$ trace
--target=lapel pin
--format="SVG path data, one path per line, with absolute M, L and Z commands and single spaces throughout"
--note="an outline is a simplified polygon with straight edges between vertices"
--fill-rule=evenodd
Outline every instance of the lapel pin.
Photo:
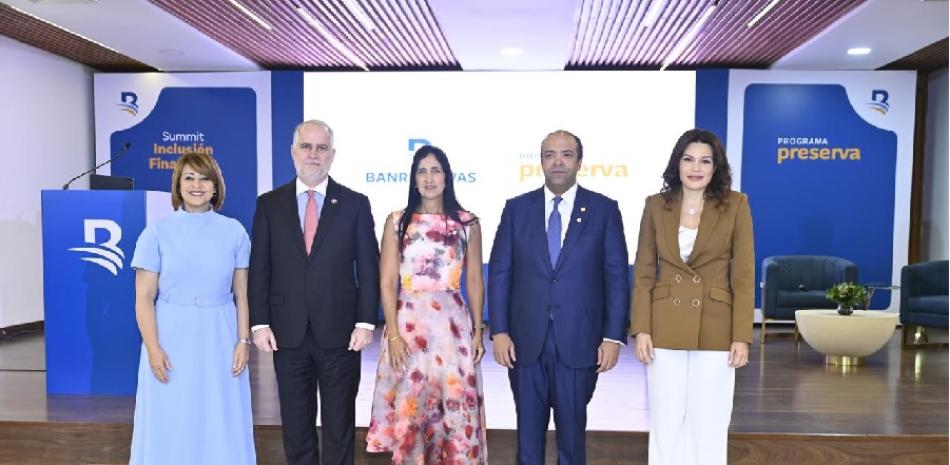
M 335 198 L 331 198 L 330 201 L 331 204 L 335 204 L 339 201 Z

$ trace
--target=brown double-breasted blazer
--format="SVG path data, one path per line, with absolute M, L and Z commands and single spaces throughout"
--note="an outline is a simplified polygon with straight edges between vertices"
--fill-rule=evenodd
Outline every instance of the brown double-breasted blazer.
M 635 277 L 631 305 L 631 334 L 649 333 L 655 348 L 699 350 L 729 350 L 733 341 L 751 342 L 754 304 L 754 245 L 751 215 L 747 195 L 731 191 L 724 208 L 717 207 L 715 201 L 707 201 L 700 218 L 699 228 L 692 253 L 685 263 L 681 258 L 679 240 L 681 197 L 677 197 L 667 208 L 660 194 L 651 195 L 646 200 L 640 226 L 638 246 L 634 268 Z

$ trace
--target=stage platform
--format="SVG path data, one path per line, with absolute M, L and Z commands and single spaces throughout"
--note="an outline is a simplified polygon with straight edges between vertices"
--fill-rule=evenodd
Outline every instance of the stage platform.
M 902 349 L 898 330 L 885 348 L 865 360 L 865 365 L 847 369 L 824 365 L 824 357 L 803 342 L 797 345 L 790 338 L 770 339 L 763 348 L 754 343 L 749 365 L 737 372 L 735 403 L 730 439 L 730 464 L 806 465 L 839 464 L 948 464 L 948 352 L 946 348 Z M 46 396 L 43 334 L 31 334 L 0 342 L 0 464 L 127 464 L 134 399 L 130 397 L 96 397 Z M 588 463 L 595 465 L 620 464 L 646 464 L 647 426 L 648 417 L 644 368 L 636 361 L 630 346 L 624 348 L 617 368 L 600 376 L 589 410 Z M 515 464 L 515 411 L 506 373 L 488 355 L 482 363 L 489 433 L 489 464 Z M 254 352 L 250 363 L 256 443 L 260 464 L 283 464 L 276 386 L 271 358 Z M 362 379 L 357 405 L 357 464 L 389 464 L 388 455 L 362 453 L 378 356 L 377 344 L 364 351 Z M 555 464 L 553 432 L 549 432 L 548 463 Z

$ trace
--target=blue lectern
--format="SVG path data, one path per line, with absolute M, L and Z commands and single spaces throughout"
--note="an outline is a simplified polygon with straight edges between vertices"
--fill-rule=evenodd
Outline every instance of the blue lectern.
M 42 223 L 47 389 L 48 394 L 134 395 L 141 340 L 135 320 L 134 297 L 134 271 L 130 266 L 137 238 L 147 224 L 172 212 L 169 193 L 145 191 L 76 191 L 48 190 L 42 192 Z

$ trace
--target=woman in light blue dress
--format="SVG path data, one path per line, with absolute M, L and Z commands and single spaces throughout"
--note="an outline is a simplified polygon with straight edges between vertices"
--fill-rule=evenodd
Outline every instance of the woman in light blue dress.
M 146 228 L 138 239 L 132 263 L 136 271 L 136 317 L 143 341 L 139 368 L 130 465 L 166 465 L 213 464 L 250 465 L 256 463 L 247 368 L 250 341 L 248 332 L 247 273 L 250 245 L 246 231 L 239 222 L 214 212 L 223 205 L 225 187 L 218 164 L 208 154 L 184 154 L 176 164 L 172 181 L 172 202 L 176 212 Z

